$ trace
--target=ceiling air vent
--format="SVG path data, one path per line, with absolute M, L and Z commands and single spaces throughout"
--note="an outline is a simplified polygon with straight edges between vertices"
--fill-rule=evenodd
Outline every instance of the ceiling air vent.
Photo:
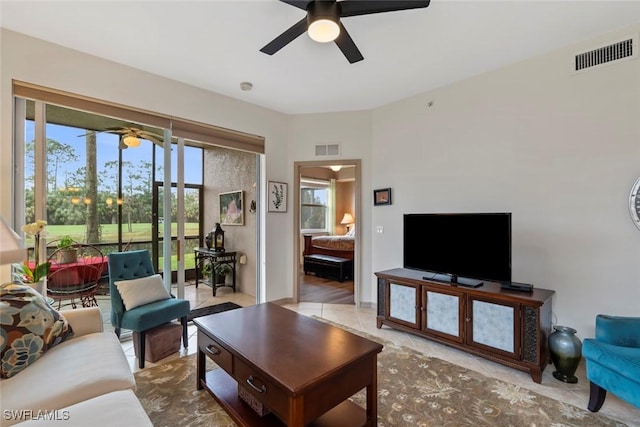
M 325 144 L 321 145 L 316 145 L 315 148 L 315 154 L 316 156 L 339 155 L 340 153 L 339 144 Z
M 575 55 L 575 64 L 574 71 L 582 71 L 597 66 L 611 63 L 625 59 L 631 59 L 637 56 L 637 38 L 630 37 L 621 41 L 586 52 Z

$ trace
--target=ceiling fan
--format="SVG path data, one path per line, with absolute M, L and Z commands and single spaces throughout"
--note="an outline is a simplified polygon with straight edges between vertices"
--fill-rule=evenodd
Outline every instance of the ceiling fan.
M 121 127 L 110 127 L 98 132 L 103 132 L 116 134 L 120 135 L 119 149 L 123 149 L 136 147 L 140 145 L 140 139 L 144 139 L 152 142 L 162 147 L 163 143 L 164 137 L 152 132 L 132 126 L 123 126 Z M 85 134 L 79 136 L 85 136 Z
M 285 3 L 306 11 L 308 15 L 259 50 L 270 55 L 274 54 L 306 31 L 313 40 L 320 42 L 327 42 L 334 41 L 351 64 L 364 59 L 361 53 L 345 28 L 340 21 L 340 18 L 362 15 L 395 11 L 427 7 L 431 0 L 345 0 L 341 1 L 331 0 L 279 0 Z

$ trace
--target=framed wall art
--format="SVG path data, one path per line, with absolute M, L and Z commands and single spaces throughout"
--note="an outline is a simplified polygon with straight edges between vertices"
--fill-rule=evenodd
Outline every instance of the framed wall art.
M 227 192 L 219 194 L 220 216 L 220 224 L 225 225 L 244 225 L 243 194 L 242 190 Z
M 385 188 L 383 189 L 379 189 L 373 190 L 374 202 L 374 206 L 383 205 L 392 205 L 391 192 L 391 188 Z
M 269 181 L 267 191 L 268 189 L 268 212 L 287 212 L 287 183 L 271 181 Z

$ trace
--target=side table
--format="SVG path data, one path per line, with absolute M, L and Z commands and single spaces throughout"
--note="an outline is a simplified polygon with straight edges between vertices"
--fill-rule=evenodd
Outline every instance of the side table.
M 216 296 L 216 289 L 220 287 L 231 287 L 236 293 L 236 272 L 237 252 L 233 251 L 221 251 L 217 252 L 213 250 L 205 248 L 194 248 L 196 277 L 195 283 L 196 289 L 200 282 L 212 287 L 213 296 Z M 227 265 L 232 269 L 232 283 L 230 286 L 224 283 L 217 283 L 218 279 L 216 272 L 216 266 Z M 205 264 L 210 266 L 208 278 L 202 272 Z

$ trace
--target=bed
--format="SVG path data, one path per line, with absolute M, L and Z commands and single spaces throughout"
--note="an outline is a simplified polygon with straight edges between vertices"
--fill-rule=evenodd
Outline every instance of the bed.
M 304 256 L 316 254 L 326 255 L 353 260 L 354 258 L 354 250 L 355 236 L 343 235 L 318 236 L 304 235 L 304 249 L 303 254 Z

